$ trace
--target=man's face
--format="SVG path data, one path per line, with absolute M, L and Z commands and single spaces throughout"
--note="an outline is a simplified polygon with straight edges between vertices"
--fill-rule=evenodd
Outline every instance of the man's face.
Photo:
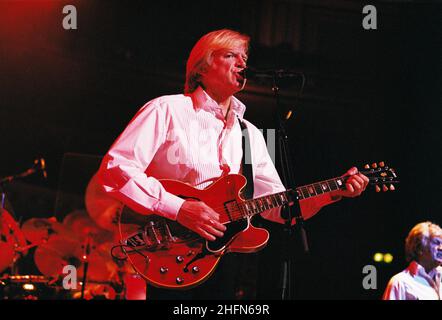
M 426 260 L 431 262 L 436 265 L 442 265 L 442 237 L 433 237 L 428 243 L 428 244 L 425 249 L 424 249 L 422 258 Z
M 203 75 L 203 82 L 207 90 L 220 92 L 224 95 L 231 95 L 243 89 L 244 79 L 241 73 L 246 66 L 247 58 L 246 48 L 243 46 L 237 46 L 227 49 L 223 49 L 213 52 L 212 56 L 212 60 L 208 67 L 207 71 Z
M 432 259 L 440 265 L 442 265 L 442 236 L 440 237 L 436 237 L 432 238 L 429 244 L 429 249 Z

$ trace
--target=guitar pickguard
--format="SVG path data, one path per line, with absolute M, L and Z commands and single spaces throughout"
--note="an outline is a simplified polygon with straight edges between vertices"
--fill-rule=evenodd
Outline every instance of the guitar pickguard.
M 244 219 L 233 222 L 231 222 L 225 225 L 228 228 L 224 232 L 224 236 L 213 241 L 206 241 L 206 249 L 213 253 L 217 253 L 224 250 L 227 245 L 241 232 L 248 228 L 249 223 L 248 219 Z

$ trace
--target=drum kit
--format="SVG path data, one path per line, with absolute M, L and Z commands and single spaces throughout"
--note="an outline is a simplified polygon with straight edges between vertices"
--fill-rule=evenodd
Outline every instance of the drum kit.
M 111 250 L 114 243 L 114 234 L 97 226 L 84 210 L 75 211 L 69 214 L 60 222 L 53 218 L 32 218 L 26 221 L 20 226 L 8 211 L 2 210 L 0 217 L 0 299 L 110 299 L 125 299 L 124 277 L 133 273 L 127 265 L 111 257 Z M 41 275 L 20 274 L 18 263 L 28 255 L 33 255 L 33 262 Z M 66 266 L 75 271 L 75 275 L 66 271 Z M 70 282 L 66 285 L 68 277 Z
M 43 157 L 34 161 L 32 167 L 18 174 L 0 178 L 0 299 L 32 299 L 36 300 L 49 299 L 106 299 L 110 300 L 125 299 L 146 299 L 146 283 L 133 269 L 126 261 L 112 257 L 111 253 L 113 246 L 119 242 L 116 233 L 99 226 L 86 210 L 78 210 L 68 213 L 61 222 L 54 217 L 46 218 L 31 218 L 20 224 L 5 207 L 6 196 L 3 190 L 4 185 L 39 172 L 46 178 L 46 165 Z M 26 269 L 32 264 L 39 274 L 29 273 Z M 94 199 L 87 199 L 88 205 L 94 205 Z

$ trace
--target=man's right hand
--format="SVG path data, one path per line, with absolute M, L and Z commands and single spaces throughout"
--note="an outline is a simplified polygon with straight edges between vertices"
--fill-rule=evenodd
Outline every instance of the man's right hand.
M 219 214 L 212 209 L 203 202 L 201 201 L 186 200 L 182 205 L 177 215 L 177 222 L 200 235 L 202 237 L 213 242 L 218 237 L 222 237 L 226 228 L 224 225 L 219 222 Z

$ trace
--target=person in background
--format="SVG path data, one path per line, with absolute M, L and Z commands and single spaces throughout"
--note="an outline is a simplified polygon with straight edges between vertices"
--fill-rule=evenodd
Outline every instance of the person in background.
M 383 295 L 383 300 L 441 300 L 442 296 L 441 276 L 442 274 L 442 230 L 439 225 L 426 221 L 418 224 L 413 227 L 409 233 L 405 241 L 405 252 L 407 261 L 410 262 L 408 267 L 401 272 L 393 276 L 390 280 Z

